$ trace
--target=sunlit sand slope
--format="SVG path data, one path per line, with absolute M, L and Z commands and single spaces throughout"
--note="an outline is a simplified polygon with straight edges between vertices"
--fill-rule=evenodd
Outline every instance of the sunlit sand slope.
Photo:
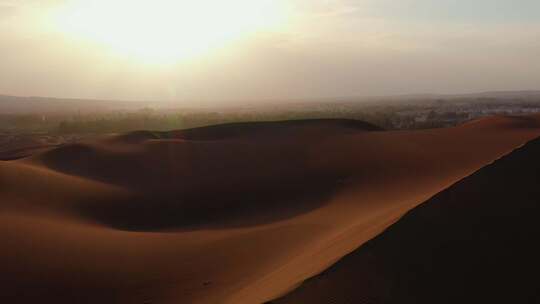
M 540 248 L 537 244 L 540 231 L 538 220 L 540 214 L 540 140 L 535 140 L 504 158 L 482 169 L 435 196 L 403 217 L 399 222 L 318 276 L 308 281 L 295 291 L 274 303 L 427 303 L 540 303 L 540 297 L 537 277 L 540 270 Z

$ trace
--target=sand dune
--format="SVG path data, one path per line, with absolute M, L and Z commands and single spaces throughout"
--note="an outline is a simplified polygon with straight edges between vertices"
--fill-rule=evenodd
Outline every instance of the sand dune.
M 540 214 L 540 159 L 540 139 L 537 139 L 502 159 L 466 178 L 411 211 L 396 224 L 318 276 L 309 280 L 292 293 L 271 303 L 498 303 L 538 303 L 540 299 L 537 276 L 540 271 L 540 250 L 537 245 L 540 228 L 538 221 Z
M 53 302 L 60 303 L 261 303 L 278 297 L 319 273 L 387 228 L 409 210 L 459 180 L 540 135 L 540 117 L 495 117 L 447 129 L 415 131 L 384 131 L 365 123 L 342 120 L 224 125 L 184 131 L 162 132 L 138 132 L 76 143 L 40 152 L 19 160 L 0 162 L 0 239 L 3 249 L 0 253 L 1 302 L 18 303 Z

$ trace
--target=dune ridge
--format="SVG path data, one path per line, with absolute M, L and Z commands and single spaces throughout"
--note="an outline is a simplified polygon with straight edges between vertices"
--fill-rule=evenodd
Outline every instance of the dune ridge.
M 274 299 L 327 268 L 390 226 L 411 209 L 452 184 L 540 135 L 540 120 L 536 115 L 526 119 L 518 117 L 495 117 L 454 128 L 416 131 L 381 131 L 358 122 L 322 121 L 295 123 L 243 124 L 194 130 L 162 133 L 140 132 L 103 138 L 54 148 L 16 161 L 0 161 L 0 239 L 5 248 L 0 254 L 0 263 L 6 270 L 0 274 L 0 282 L 6 289 L 0 299 L 12 303 L 34 303 L 44 298 L 59 303 L 260 303 Z
M 456 183 L 407 213 L 400 221 L 319 275 L 305 282 L 301 287 L 273 303 L 452 303 L 460 302 L 473 303 L 485 302 L 494 303 L 536 303 L 540 300 L 536 278 L 540 270 L 539 249 L 536 244 L 540 230 L 537 220 L 540 213 L 539 197 L 540 167 L 540 139 L 536 139 Z

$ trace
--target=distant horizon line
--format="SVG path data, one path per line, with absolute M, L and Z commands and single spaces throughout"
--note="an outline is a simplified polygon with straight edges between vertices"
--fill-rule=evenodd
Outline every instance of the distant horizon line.
M 234 103 L 238 104 L 250 102 L 257 100 L 261 102 L 269 103 L 273 102 L 326 101 L 333 99 L 340 101 L 355 99 L 406 98 L 421 97 L 465 97 L 491 95 L 540 94 L 540 88 L 538 89 L 506 90 L 502 89 L 494 90 L 470 91 L 465 93 L 436 93 L 432 92 L 416 93 L 401 93 L 382 95 L 361 95 L 339 96 L 306 97 L 280 98 L 253 98 L 221 99 L 223 100 L 214 99 L 194 98 L 181 100 L 149 99 L 127 99 L 79 97 L 69 97 L 34 95 L 22 95 L 6 93 L 0 93 L 0 97 L 6 97 L 26 99 L 49 99 L 61 101 L 82 101 L 119 102 L 142 103 L 146 102 L 165 103 L 180 103 L 190 101 L 203 101 L 209 103 Z

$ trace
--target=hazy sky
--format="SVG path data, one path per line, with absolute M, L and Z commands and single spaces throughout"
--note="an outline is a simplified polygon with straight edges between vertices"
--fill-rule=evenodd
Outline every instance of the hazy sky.
M 367 0 L 238 0 L 132 1 L 0 0 L 0 94 L 139 100 L 177 100 L 185 103 L 200 100 L 279 99 L 420 93 L 456 93 L 493 90 L 540 89 L 540 0 Z M 88 3 L 102 3 L 90 9 Z

